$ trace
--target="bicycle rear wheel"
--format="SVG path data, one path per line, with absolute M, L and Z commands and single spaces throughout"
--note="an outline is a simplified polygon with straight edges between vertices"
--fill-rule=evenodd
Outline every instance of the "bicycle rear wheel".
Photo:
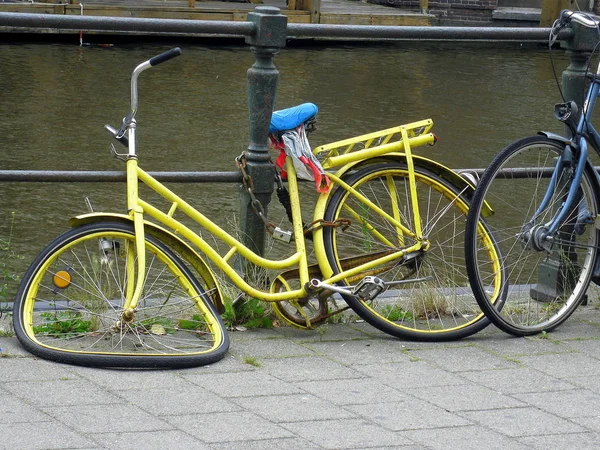
M 566 320 L 583 300 L 591 279 L 597 252 L 598 234 L 594 224 L 598 211 L 595 177 L 588 166 L 584 172 L 576 202 L 551 242 L 540 242 L 532 238 L 542 225 L 550 221 L 564 200 L 571 183 L 572 172 L 569 167 L 561 171 L 548 207 L 534 218 L 550 183 L 550 176 L 564 148 L 562 144 L 542 136 L 536 136 L 516 141 L 499 153 L 485 172 L 477 187 L 468 216 L 465 248 L 468 274 L 472 288 L 483 311 L 503 331 L 519 336 L 530 335 L 554 329 Z M 497 298 L 490 290 L 491 281 L 496 280 L 495 270 L 481 257 L 482 251 L 481 241 L 475 233 L 484 202 L 488 202 L 495 214 L 484 219 L 500 246 L 501 264 L 506 274 L 501 298 Z
M 460 339 L 477 332 L 489 324 L 467 285 L 463 246 L 464 226 L 468 204 L 455 186 L 425 168 L 415 167 L 415 175 L 423 234 L 430 243 L 429 247 L 398 260 L 389 262 L 344 280 L 340 285 L 355 285 L 366 276 L 375 276 L 386 282 L 404 282 L 389 288 L 372 301 L 364 301 L 350 295 L 343 295 L 344 299 L 360 317 L 382 331 L 397 337 L 414 340 L 433 341 Z M 401 231 L 372 208 L 342 188 L 333 193 L 325 213 L 325 221 L 347 218 L 352 222 L 347 229 L 327 227 L 323 229 L 324 244 L 329 262 L 335 273 L 339 273 L 359 257 L 364 261 L 414 244 L 415 240 Z M 407 166 L 403 163 L 385 162 L 366 166 L 347 176 L 344 181 L 368 200 L 412 230 L 414 226 Z M 482 224 L 479 231 L 488 248 L 490 263 L 497 257 L 493 241 Z
M 124 303 L 127 296 L 127 279 L 136 269 L 135 233 L 131 224 L 102 222 L 81 226 L 68 231 L 50 243 L 34 261 L 23 277 L 14 305 L 14 326 L 17 337 L 27 350 L 41 357 L 65 363 L 89 366 L 142 368 L 172 368 L 204 365 L 219 361 L 225 354 L 229 345 L 229 338 L 222 322 L 204 289 L 178 256 L 164 244 L 151 236 L 146 235 L 146 271 L 142 294 L 132 317 L 124 316 Z

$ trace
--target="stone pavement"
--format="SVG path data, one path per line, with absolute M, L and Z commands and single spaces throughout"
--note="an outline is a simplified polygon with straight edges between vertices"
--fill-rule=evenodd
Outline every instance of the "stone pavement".
M 15 338 L 0 338 L 0 449 L 209 449 L 213 450 L 418 449 L 553 449 L 598 449 L 600 445 L 600 309 L 589 306 L 582 308 L 555 332 L 535 338 L 512 338 L 491 327 L 471 338 L 451 343 L 417 343 L 394 340 L 364 323 L 332 325 L 310 333 L 286 328 L 232 333 L 232 345 L 227 358 L 212 366 L 172 371 L 117 371 L 68 366 L 34 358 L 22 350 Z

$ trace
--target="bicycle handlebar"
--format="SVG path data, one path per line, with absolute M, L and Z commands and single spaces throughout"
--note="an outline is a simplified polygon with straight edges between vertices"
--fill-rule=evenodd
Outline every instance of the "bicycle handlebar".
M 578 12 L 566 10 L 561 10 L 559 17 L 559 21 L 564 24 L 569 24 L 572 20 L 586 27 L 591 28 L 598 28 L 600 22 L 600 18 L 591 14 L 582 12 Z
M 181 50 L 178 46 L 152 58 L 148 61 L 150 65 L 151 66 L 155 66 L 162 63 L 181 55 Z

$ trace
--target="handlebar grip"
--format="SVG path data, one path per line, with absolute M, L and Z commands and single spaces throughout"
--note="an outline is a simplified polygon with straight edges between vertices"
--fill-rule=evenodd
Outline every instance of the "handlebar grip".
M 569 11 L 571 10 L 562 10 L 560 13 L 560 21 L 564 23 L 568 23 L 574 21 L 586 27 L 591 28 L 597 28 L 599 23 L 598 17 L 588 13 Z
M 181 55 L 181 49 L 178 47 L 176 47 L 152 58 L 149 61 L 150 66 L 155 66 L 178 56 Z

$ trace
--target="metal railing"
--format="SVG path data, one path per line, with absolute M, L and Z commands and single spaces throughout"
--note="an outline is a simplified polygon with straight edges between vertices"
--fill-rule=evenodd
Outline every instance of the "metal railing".
M 246 170 L 254 182 L 254 195 L 261 203 L 266 213 L 273 191 L 274 168 L 270 161 L 267 144 L 269 125 L 276 95 L 278 72 L 273 62 L 275 54 L 285 47 L 288 38 L 330 38 L 361 40 L 385 40 L 394 39 L 417 40 L 476 41 L 514 41 L 547 42 L 550 28 L 448 27 L 290 24 L 278 8 L 267 6 L 259 6 L 248 14 L 247 21 L 243 22 L 77 16 L 60 16 L 52 14 L 0 13 L 0 26 L 27 29 L 38 28 L 116 33 L 141 33 L 183 35 L 242 36 L 257 59 L 248 72 L 248 100 L 250 141 L 246 155 L 247 165 Z M 596 35 L 574 24 L 571 28 L 562 30 L 557 39 L 564 41 L 571 63 L 563 75 L 564 92 L 567 100 L 580 98 L 585 86 L 585 62 L 596 41 Z M 0 171 L 0 181 L 121 181 L 125 179 L 123 172 Z M 245 244 L 259 254 L 263 254 L 265 246 L 264 223 L 254 214 L 249 193 L 240 189 L 242 234 L 246 237 Z M 186 172 L 168 173 L 162 172 L 155 175 L 163 181 L 196 182 L 239 182 L 242 176 L 238 173 L 204 172 Z
M 0 12 L 0 26 L 23 28 L 44 28 L 62 30 L 76 30 L 119 33 L 134 32 L 138 33 L 229 36 L 255 36 L 260 30 L 256 24 L 251 22 L 210 21 L 178 19 L 157 19 L 81 16 L 59 16 L 50 14 L 4 13 Z M 436 40 L 465 40 L 534 41 L 543 42 L 548 40 L 550 28 L 518 27 L 451 27 L 352 25 L 292 24 L 286 26 L 285 38 L 335 38 L 376 40 L 383 39 Z M 282 17 L 278 8 L 259 6 L 255 10 L 258 14 L 270 9 Z M 571 37 L 571 30 L 564 30 L 559 39 L 565 40 Z

